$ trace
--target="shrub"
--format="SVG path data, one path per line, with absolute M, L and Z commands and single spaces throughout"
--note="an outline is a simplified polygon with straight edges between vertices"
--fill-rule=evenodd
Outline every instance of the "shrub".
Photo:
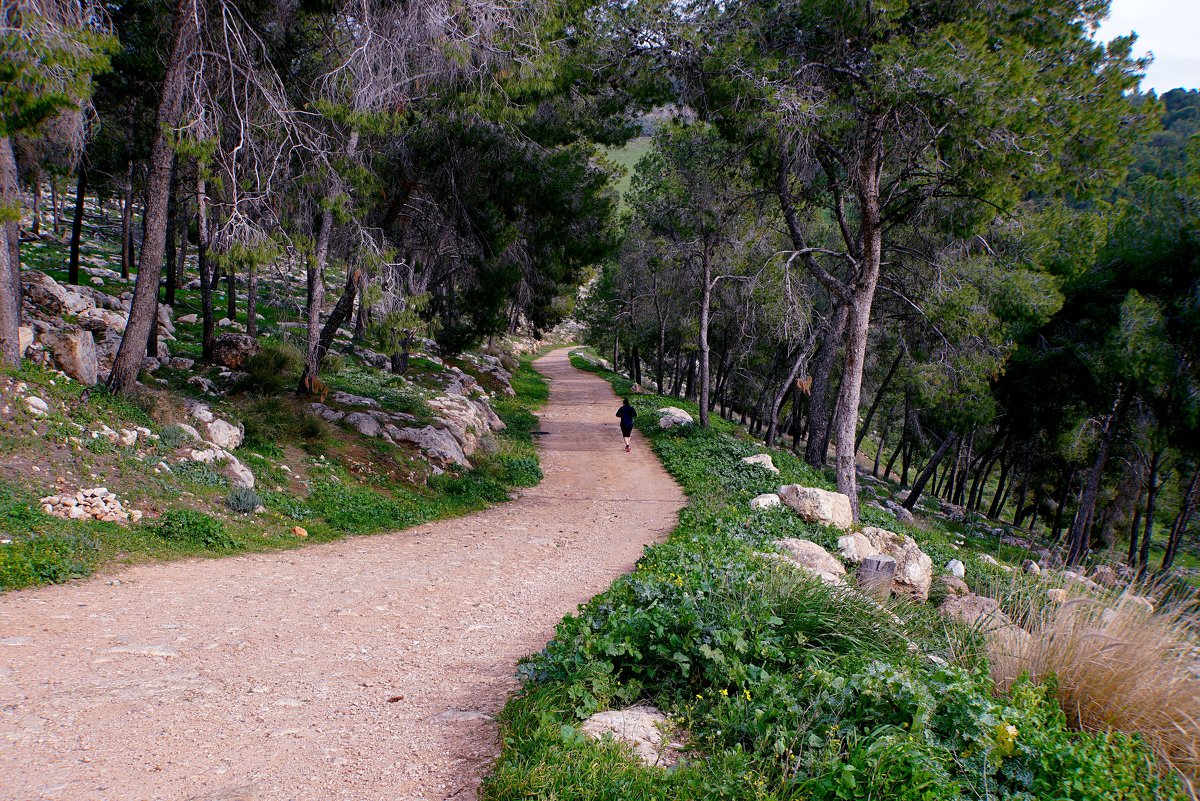
M 1031 635 L 1015 644 L 995 637 L 988 640 L 993 679 L 1001 690 L 1008 690 L 1020 676 L 1027 675 L 1039 680 L 1054 677 L 1058 698 L 1069 722 L 1089 732 L 1118 731 L 1140 736 L 1161 758 L 1196 785 L 1200 777 L 1200 676 L 1195 671 L 1195 654 L 1200 652 L 1200 639 L 1187 615 L 1190 607 L 1180 604 L 1153 611 L 1129 592 L 1108 603 L 1081 594 L 1062 604 L 1048 603 L 1043 591 L 1017 593 L 1024 609 L 1016 610 L 1018 620 Z M 1141 591 L 1153 596 L 1153 587 Z
M 11 542 L 0 545 L 0 590 L 9 590 L 43 583 L 57 583 L 89 575 L 98 552 L 98 543 L 93 538 L 81 535 L 50 533 L 9 537 Z
M 308 500 L 308 506 L 317 514 L 323 517 L 334 528 L 347 533 L 364 533 L 386 529 L 395 529 L 408 527 L 425 519 L 416 504 L 404 503 L 375 491 L 349 482 L 344 483 L 335 476 L 317 482 Z
M 264 491 L 261 495 L 263 504 L 269 508 L 293 520 L 305 520 L 313 517 L 313 512 L 304 501 L 284 492 L 270 491 Z
M 238 547 L 238 542 L 227 534 L 222 523 L 208 515 L 192 509 L 174 509 L 165 512 L 153 529 L 156 535 L 172 543 L 194 545 L 213 550 L 232 550 Z
M 208 465 L 202 462 L 191 460 L 186 460 L 171 467 L 174 474 L 182 481 L 201 487 L 222 488 L 228 485 L 228 479 L 215 471 Z
M 480 507 L 487 503 L 508 500 L 508 489 L 499 481 L 485 475 L 481 471 L 474 470 L 462 475 L 446 474 L 431 476 L 428 480 L 429 486 L 445 493 L 455 501 L 470 507 Z
M 258 354 L 247 360 L 244 369 L 246 375 L 237 382 L 233 388 L 234 392 L 246 392 L 263 396 L 274 396 L 282 394 L 294 386 L 298 378 L 298 372 L 303 363 L 303 356 L 295 346 L 272 340 L 268 340 Z
M 226 499 L 226 505 L 235 512 L 244 513 L 253 513 L 262 503 L 260 497 L 254 490 L 243 486 L 237 486 L 232 489 Z
M 498 457 L 503 469 L 501 480 L 505 483 L 512 486 L 529 487 L 537 485 L 543 479 L 543 473 L 536 457 L 512 456 L 504 455 Z
M 321 439 L 326 433 L 325 422 L 297 404 L 271 399 L 262 399 L 241 410 L 245 434 L 243 447 L 257 452 L 276 456 L 281 455 L 281 444 L 287 442 L 312 443 Z
M 159 444 L 164 448 L 168 450 L 172 450 L 191 441 L 191 437 L 178 425 L 168 425 L 159 431 Z

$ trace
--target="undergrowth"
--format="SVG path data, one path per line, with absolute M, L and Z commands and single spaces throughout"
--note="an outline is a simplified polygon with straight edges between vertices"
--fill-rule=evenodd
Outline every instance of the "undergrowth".
M 698 412 L 680 399 L 633 395 L 638 425 L 690 498 L 669 540 L 648 549 L 633 571 L 562 621 L 544 650 L 522 662 L 523 689 L 501 713 L 503 752 L 480 796 L 489 801 L 536 798 L 555 799 L 990 799 L 1184 799 L 1175 775 L 1166 773 L 1137 734 L 1076 732 L 1063 714 L 1054 677 L 1016 680 L 1002 696 L 995 693 L 982 640 L 972 632 L 942 621 L 932 606 L 897 602 L 885 610 L 763 555 L 779 537 L 804 537 L 831 548 L 839 532 L 799 521 L 788 509 L 750 513 L 748 499 L 792 482 L 831 488 L 830 480 L 785 451 L 772 452 L 780 477 L 739 461 L 762 448 L 719 417 L 709 431 L 692 426 L 660 431 L 655 410 L 667 404 Z M 619 746 L 582 737 L 578 724 L 593 712 L 650 702 L 669 714 L 686 741 L 687 753 L 675 768 L 641 767 Z M 907 533 L 941 557 L 951 552 L 952 533 L 913 530 L 874 510 L 865 520 Z M 630 382 L 611 373 L 601 373 L 625 396 Z

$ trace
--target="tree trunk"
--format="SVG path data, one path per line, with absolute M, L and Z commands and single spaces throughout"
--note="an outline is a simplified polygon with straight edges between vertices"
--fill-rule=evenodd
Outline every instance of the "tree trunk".
M 226 316 L 232 323 L 236 322 L 237 310 L 237 292 L 236 269 L 234 263 L 231 261 L 227 264 L 226 271 L 227 296 L 226 303 Z
M 324 270 L 329 251 L 333 222 L 333 211 L 325 208 L 321 215 L 318 231 L 315 254 L 309 261 L 307 267 L 307 343 L 304 366 L 299 385 L 300 392 L 309 395 L 320 395 L 321 386 L 318 379 L 321 363 L 320 336 L 320 314 L 325 302 Z
M 40 237 L 41 229 L 41 204 L 42 196 L 41 175 L 34 175 L 32 178 L 32 198 L 31 221 L 31 232 L 33 236 Z
M 318 345 L 319 350 L 317 356 L 318 364 L 322 361 L 332 343 L 337 331 L 350 316 L 353 310 L 359 282 L 355 274 L 356 270 L 352 268 L 347 277 L 346 285 L 342 293 L 321 330 Z
M 903 356 L 903 348 L 897 354 L 888 372 L 879 387 L 874 398 L 855 441 L 856 452 L 861 446 L 862 441 L 868 432 L 874 415 L 900 364 Z
M 115 392 L 126 392 L 136 384 L 151 326 L 156 325 L 159 283 L 163 262 L 167 206 L 172 175 L 173 153 L 167 134 L 175 126 L 180 113 L 186 64 L 192 49 L 192 37 L 186 33 L 189 20 L 186 8 L 199 0 L 176 0 L 172 25 L 170 53 L 158 110 L 150 160 L 150 170 L 147 183 L 146 231 L 128 323 L 107 384 Z
M 19 231 L 16 221 L 5 222 L 0 216 L 0 364 L 15 367 L 20 364 L 19 329 L 21 321 L 21 288 L 19 260 Z M 0 140 L 0 207 L 19 208 L 19 196 L 17 190 L 17 171 L 10 138 L 3 136 Z
M 1112 410 L 1107 418 L 1095 459 L 1085 488 L 1080 500 L 1080 505 L 1068 536 L 1069 549 L 1066 563 L 1071 566 L 1078 565 L 1088 550 L 1090 527 L 1096 500 L 1098 496 L 1102 477 L 1115 436 L 1121 424 L 1130 394 L 1122 384 L 1117 391 Z
M 1137 505 L 1135 509 L 1132 523 L 1130 529 L 1126 563 L 1131 567 L 1135 566 L 1137 562 L 1138 551 L 1138 547 L 1140 536 L 1140 528 L 1142 516 L 1142 508 L 1139 496 Z
M 125 279 L 129 278 L 133 266 L 134 254 L 132 223 L 133 189 L 133 161 L 128 159 L 122 183 L 121 234 L 122 239 L 121 262 L 121 276 Z
M 365 338 L 371 315 L 371 308 L 368 298 L 368 273 L 364 270 L 359 270 L 354 273 L 358 282 L 357 292 L 358 296 L 358 305 L 353 336 L 355 343 L 362 342 Z
M 178 202 L 176 200 L 175 186 L 173 181 L 168 203 L 168 215 L 166 231 L 165 251 L 166 265 L 165 304 L 174 308 L 178 280 L 176 235 Z
M 248 261 L 247 270 L 247 313 L 246 334 L 252 338 L 257 336 L 257 260 L 252 256 Z
M 77 179 L 76 194 L 70 241 L 68 273 L 68 282 L 73 285 L 80 285 L 80 253 L 82 229 L 85 210 L 85 199 L 88 182 L 88 170 L 85 163 L 81 162 Z
M 52 230 L 56 236 L 61 235 L 61 225 L 60 200 L 58 186 L 59 181 L 57 177 L 53 177 L 49 182 L 51 193 Z
M 196 186 L 197 214 L 197 256 L 202 302 L 202 357 L 205 362 L 212 363 L 215 334 L 215 316 L 213 295 L 216 281 L 214 266 L 208 256 L 209 241 L 206 181 L 202 169 L 198 164 Z
M 802 344 L 798 344 L 796 353 L 790 369 L 785 378 L 772 398 L 769 407 L 766 412 L 768 419 L 768 425 L 765 440 L 765 445 L 770 448 L 774 445 L 778 431 L 778 417 L 785 397 L 790 393 L 795 391 L 795 384 L 807 361 L 808 349 Z
M 1172 565 L 1180 543 L 1188 527 L 1195 508 L 1195 502 L 1198 485 L 1200 481 L 1200 466 L 1193 472 L 1182 506 L 1174 521 L 1160 565 L 1159 570 L 1160 575 L 1165 575 Z
M 926 466 L 917 477 L 904 502 L 903 506 L 911 511 L 915 506 L 925 486 L 933 475 L 935 471 L 951 445 L 957 441 L 958 437 L 953 431 L 946 435 L 936 451 Z
M 825 334 L 812 365 L 812 380 L 808 408 L 808 427 L 805 460 L 808 464 L 819 469 L 824 468 L 827 460 L 828 433 L 832 411 L 830 407 L 833 394 L 830 390 L 833 371 L 849 315 L 849 305 L 838 301 L 836 306 L 831 312 Z
M 1005 495 L 1012 459 L 1005 460 L 1002 452 L 1000 458 L 1001 470 L 994 495 L 987 516 L 992 519 L 997 519 L 1001 511 L 1002 503 Z
M 700 423 L 702 427 L 709 427 L 709 410 L 710 388 L 709 383 L 710 357 L 708 337 L 711 298 L 712 290 L 711 266 L 707 252 L 702 255 L 702 293 L 699 323 L 698 343 L 699 349 L 699 407 Z
M 1148 569 L 1150 547 L 1152 540 L 1156 499 L 1161 486 L 1158 476 L 1163 454 L 1161 450 L 1156 449 L 1152 454 L 1150 462 L 1147 484 L 1147 497 L 1138 562 L 1138 568 L 1139 578 L 1144 577 Z

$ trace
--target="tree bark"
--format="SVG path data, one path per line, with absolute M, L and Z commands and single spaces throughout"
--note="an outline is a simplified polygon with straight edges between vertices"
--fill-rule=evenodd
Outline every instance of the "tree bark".
M 227 298 L 226 299 L 226 316 L 232 323 L 236 322 L 237 306 L 237 279 L 235 266 L 231 260 L 226 267 Z
M 1120 427 L 1130 395 L 1126 387 L 1122 385 L 1118 387 L 1112 410 L 1107 418 L 1095 459 L 1068 537 L 1069 549 L 1066 563 L 1073 566 L 1079 564 L 1088 551 L 1090 526 L 1103 473 L 1117 432 Z
M 32 176 L 32 198 L 31 221 L 31 232 L 33 236 L 40 237 L 41 229 L 41 219 L 42 183 L 40 174 Z
M 193 46 L 192 38 L 188 33 L 187 7 L 200 0 L 176 0 L 172 25 L 170 53 L 158 109 L 147 184 L 146 234 L 141 251 L 136 284 L 127 326 L 107 384 L 115 392 L 124 393 L 136 385 L 151 327 L 157 324 L 158 293 L 164 253 L 167 204 L 172 176 L 173 154 L 167 132 L 177 124 L 181 106 L 186 64 Z
M 1155 448 L 1150 460 L 1147 484 L 1147 495 L 1142 537 L 1140 545 L 1138 564 L 1139 577 L 1144 577 L 1148 569 L 1149 555 L 1153 532 L 1156 499 L 1161 486 L 1158 476 L 1163 454 L 1161 450 Z
M 709 406 L 710 388 L 709 384 L 710 354 L 708 337 L 712 288 L 711 265 L 706 248 L 702 255 L 702 292 L 699 325 L 698 343 L 699 351 L 699 405 L 700 425 L 706 428 L 709 424 Z
M 321 331 L 318 343 L 318 362 L 323 359 L 331 345 L 337 331 L 350 316 L 353 310 L 359 282 L 355 274 L 355 270 L 351 269 L 347 277 L 347 282 L 342 294 L 337 301 Z
M 0 364 L 15 367 L 20 364 L 19 331 L 21 320 L 21 288 L 19 260 L 19 231 L 16 221 L 5 223 L 0 217 Z M 19 207 L 19 196 L 17 190 L 17 171 L 10 138 L 0 136 L 0 207 L 15 209 Z
M 768 419 L 768 425 L 765 440 L 765 445 L 770 448 L 774 445 L 778 432 L 778 417 L 785 397 L 795 390 L 795 384 L 808 359 L 808 349 L 802 344 L 798 344 L 796 353 L 790 369 L 785 378 L 772 398 L 770 405 L 766 412 Z
M 953 432 L 949 432 L 944 438 L 941 444 L 928 463 L 918 476 L 902 505 L 911 511 L 915 506 L 925 486 L 933 475 L 935 471 L 951 445 L 958 441 L 958 436 Z
M 903 348 L 897 354 L 888 372 L 879 387 L 864 419 L 855 441 L 855 450 L 859 449 L 863 440 L 868 432 L 874 415 L 900 364 L 903 356 Z
M 77 179 L 76 194 L 70 241 L 68 273 L 68 282 L 73 285 L 80 285 L 80 253 L 82 229 L 85 211 L 85 199 L 88 182 L 88 170 L 86 164 L 81 162 Z
M 134 254 L 132 222 L 133 192 L 133 160 L 127 160 L 122 186 L 121 233 L 122 240 L 121 261 L 121 274 L 123 279 L 128 279 L 133 268 Z
M 175 197 L 176 193 L 173 180 L 168 205 L 165 249 L 166 269 L 165 304 L 174 308 L 178 279 L 176 239 L 177 217 L 178 204 Z
M 49 183 L 51 192 L 52 230 L 56 236 L 61 234 L 61 215 L 60 211 L 59 180 L 57 177 L 53 177 Z
M 1200 465 L 1193 472 L 1182 506 L 1172 526 L 1167 545 L 1160 563 L 1159 574 L 1164 575 L 1169 571 L 1172 565 L 1180 543 L 1190 523 L 1191 518 L 1194 512 L 1197 489 L 1200 481 Z
M 205 362 L 212 363 L 215 337 L 215 316 L 213 295 L 215 284 L 215 268 L 208 256 L 209 246 L 208 214 L 206 183 L 201 165 L 197 165 L 196 188 L 197 214 L 197 258 L 201 292 L 202 308 L 202 357 Z
M 833 371 L 849 315 L 849 304 L 835 301 L 836 305 L 831 312 L 826 331 L 812 367 L 812 380 L 808 408 L 808 427 L 805 460 L 808 464 L 819 469 L 824 468 L 827 460 L 828 433 L 832 416 L 831 401 L 831 384 Z
M 247 315 L 246 332 L 249 337 L 257 337 L 257 261 L 253 256 L 248 260 L 247 271 Z
M 299 384 L 300 393 L 311 395 L 319 395 L 321 388 L 318 378 L 321 364 L 320 335 L 320 314 L 325 302 L 324 270 L 329 251 L 333 222 L 333 212 L 326 208 L 321 214 L 314 256 L 309 260 L 307 267 L 307 343 L 304 366 Z

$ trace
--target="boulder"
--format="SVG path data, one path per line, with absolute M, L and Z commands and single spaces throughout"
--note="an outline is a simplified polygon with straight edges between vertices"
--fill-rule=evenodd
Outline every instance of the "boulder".
M 253 489 L 255 485 L 255 481 L 253 473 L 243 464 L 237 459 L 231 455 L 227 455 L 226 459 L 225 472 L 229 480 L 232 487 L 241 487 Z
M 743 458 L 740 462 L 751 465 L 756 465 L 772 473 L 777 474 L 780 472 L 773 462 L 771 455 L 767 453 L 763 453 Z
M 970 589 L 963 579 L 952 575 L 944 575 L 939 577 L 939 582 L 947 589 L 947 594 L 956 595 L 966 595 L 970 593 Z
M 596 713 L 581 724 L 580 729 L 585 735 L 598 740 L 608 737 L 628 747 L 639 762 L 648 767 L 670 767 L 676 764 L 683 747 L 680 743 L 673 741 L 670 735 L 672 728 L 669 718 L 654 707 L 648 706 L 636 706 L 623 710 L 615 710 Z
M 186 423 L 180 423 L 176 426 L 191 439 L 195 441 L 200 441 L 202 438 L 197 429 Z
M 1068 600 L 1068 594 L 1066 590 L 1062 588 L 1053 588 L 1046 591 L 1046 596 L 1049 601 L 1059 604 L 1064 603 Z
M 844 530 L 849 529 L 854 522 L 849 498 L 842 494 L 793 484 L 780 487 L 779 494 L 782 502 L 799 514 L 807 521 L 835 526 Z
M 766 493 L 757 496 L 750 501 L 750 508 L 753 510 L 759 510 L 768 509 L 780 506 L 780 497 L 776 494 L 770 493 Z
M 841 585 L 845 583 L 846 572 L 840 561 L 819 545 L 808 540 L 793 538 L 786 538 L 775 541 L 783 549 L 788 560 L 820 578 L 828 584 Z
M 233 450 L 240 446 L 244 439 L 244 428 L 240 422 L 236 425 L 219 418 L 215 418 L 203 424 L 207 440 L 226 450 Z
M 695 422 L 689 413 L 676 407 L 665 407 L 658 410 L 660 417 L 658 422 L 660 427 L 664 430 L 680 426 L 688 425 Z
M 231 369 L 239 369 L 244 366 L 247 361 L 261 351 L 261 346 L 255 338 L 244 334 L 234 333 L 225 333 L 216 337 L 213 344 L 213 358 L 215 362 Z
M 961 560 L 953 559 L 946 564 L 945 568 L 951 575 L 961 579 L 965 577 L 965 566 Z
M 884 502 L 887 510 L 893 514 L 899 522 L 910 524 L 914 523 L 914 517 L 911 511 L 895 501 L 889 499 Z
M 1041 573 L 1041 568 L 1037 561 L 1027 559 L 1023 562 L 1022 567 L 1023 571 L 1028 574 L 1036 575 Z
M 893 586 L 893 594 L 906 596 L 915 601 L 921 603 L 927 601 L 932 581 L 932 559 L 920 549 L 911 537 L 872 527 L 862 529 L 861 534 L 869 540 L 877 553 L 887 554 L 896 560 L 897 566 Z
M 35 396 L 28 396 L 24 398 L 25 404 L 29 411 L 36 416 L 41 416 L 49 413 L 49 406 L 46 401 L 39 397 Z
M 857 586 L 865 593 L 876 598 L 887 598 L 891 593 L 895 578 L 897 563 L 893 557 L 883 554 L 876 554 L 865 557 L 855 575 Z
M 1077 572 L 1069 570 L 1065 570 L 1060 573 L 1067 580 L 1075 583 L 1092 590 L 1099 590 L 1101 586 L 1094 581 L 1084 576 Z
M 1011 620 L 999 609 L 999 603 L 992 598 L 970 594 L 964 595 L 948 595 L 937 609 L 944 616 L 987 631 L 1013 625 Z
M 34 270 L 29 270 L 22 273 L 21 278 L 21 285 L 24 295 L 36 306 L 46 313 L 53 315 L 59 315 L 67 311 L 67 291 L 47 274 Z
M 32 327 L 22 326 L 18 330 L 18 357 L 23 358 L 27 350 L 34 340 L 34 332 Z
M 342 391 L 335 391 L 329 396 L 333 401 L 343 405 L 354 406 L 360 406 L 374 408 L 379 408 L 380 404 L 374 399 L 366 397 L 354 395 L 350 393 Z
M 1091 572 L 1091 579 L 1102 586 L 1112 589 L 1117 587 L 1119 583 L 1116 571 L 1109 565 L 1099 565 Z
M 195 313 L 189 313 L 191 314 L 184 315 L 178 318 L 178 323 L 183 323 L 194 324 L 198 322 L 198 315 Z
M 74 379 L 88 386 L 95 385 L 98 380 L 98 366 L 95 342 L 92 333 L 75 326 L 68 325 L 56 331 L 50 331 L 42 335 L 41 340 L 42 344 L 51 354 L 58 367 Z
M 79 314 L 77 319 L 83 328 L 96 333 L 102 333 L 109 328 L 118 333 L 123 333 L 127 324 L 128 316 L 120 312 L 94 307 L 86 310 Z
M 857 531 L 841 536 L 838 540 L 839 555 L 847 561 L 856 564 L 877 552 L 871 542 L 863 535 Z
M 323 419 L 330 422 L 335 422 L 339 421 L 345 417 L 346 413 L 339 410 L 335 410 L 319 402 L 312 402 L 310 408 L 314 414 Z
M 355 412 L 346 415 L 343 421 L 349 426 L 364 436 L 378 437 L 383 433 L 383 429 L 379 421 L 370 415 L 360 412 Z
M 443 466 L 454 464 L 470 468 L 470 463 L 456 439 L 446 430 L 438 429 L 431 425 L 420 428 L 400 428 L 390 425 L 385 429 L 394 440 L 408 442 L 418 446 L 428 456 Z

